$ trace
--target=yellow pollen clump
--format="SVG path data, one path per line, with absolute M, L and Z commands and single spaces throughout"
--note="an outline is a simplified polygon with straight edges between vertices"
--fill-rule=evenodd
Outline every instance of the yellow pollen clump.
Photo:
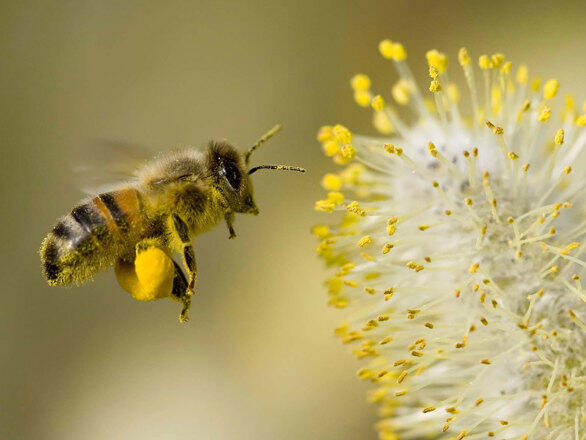
M 370 103 L 371 99 L 371 95 L 368 91 L 356 90 L 353 96 L 355 101 L 359 106 L 364 107 L 368 107 Z
M 491 62 L 492 66 L 490 66 L 494 69 L 498 69 L 504 62 L 504 55 L 500 53 L 496 53 L 492 55 L 491 56 Z
M 332 131 L 334 136 L 338 141 L 339 142 L 343 144 L 349 144 L 352 140 L 352 135 L 350 131 L 345 127 L 339 124 L 333 127 Z
M 538 116 L 538 120 L 541 122 L 545 122 L 549 120 L 551 115 L 551 110 L 549 107 L 545 106 L 541 111 Z
M 330 157 L 335 155 L 340 151 L 340 147 L 339 143 L 335 140 L 329 140 L 322 144 L 322 148 L 325 154 Z
M 390 39 L 385 39 L 380 42 L 378 47 L 381 54 L 384 58 L 388 59 L 392 59 L 396 61 L 402 61 L 406 59 L 407 55 L 405 49 L 401 43 L 393 43 Z
M 529 74 L 528 69 L 526 65 L 521 65 L 517 70 L 516 75 L 516 79 L 518 83 L 523 85 L 527 84 L 529 78 Z
M 484 70 L 490 69 L 492 67 L 492 63 L 488 55 L 480 55 L 478 63 L 480 68 Z
M 328 125 L 324 126 L 322 126 L 319 130 L 317 136 L 317 140 L 322 143 L 333 139 L 333 134 L 332 127 Z
M 560 145 L 562 145 L 564 141 L 564 131 L 561 129 L 559 129 L 556 133 L 554 140 L 555 144 Z
M 394 245 L 390 243 L 387 243 L 383 245 L 382 252 L 383 254 L 387 254 L 394 246 Z
M 383 110 L 385 106 L 385 102 L 382 96 L 380 95 L 376 95 L 372 100 L 371 104 L 374 110 L 378 111 L 382 111 Z
M 430 78 L 435 79 L 437 79 L 438 78 L 440 74 L 439 70 L 435 67 L 433 66 L 429 66 L 429 74 Z
M 328 174 L 325 174 L 321 181 L 321 186 L 328 190 L 336 191 L 340 189 L 342 185 L 342 181 L 341 177 L 331 173 L 326 173 Z
M 471 64 L 471 59 L 466 48 L 462 47 L 459 51 L 458 56 L 458 60 L 460 65 L 462 66 L 466 66 Z
M 357 246 L 362 248 L 367 246 L 371 244 L 372 243 L 372 239 L 371 236 L 367 235 L 363 237 L 358 241 Z
M 335 191 L 334 191 L 327 193 L 327 200 L 335 204 L 336 205 L 342 204 L 344 201 L 344 197 L 343 193 Z
M 543 89 L 543 94 L 544 98 L 548 100 L 553 98 L 556 96 L 559 86 L 559 82 L 555 79 L 550 79 L 544 84 Z
M 429 91 L 434 93 L 439 92 L 442 90 L 440 82 L 436 80 L 432 80 L 429 87 Z
M 392 90 L 392 95 L 395 100 L 398 104 L 404 105 L 408 104 L 410 100 L 410 96 L 408 83 L 405 80 L 401 79 L 393 85 Z
M 313 235 L 317 236 L 319 238 L 324 238 L 328 236 L 329 234 L 329 227 L 326 225 L 317 225 L 313 227 L 311 231 Z
M 434 49 L 426 52 L 426 58 L 430 67 L 434 67 L 441 73 L 445 72 L 448 64 L 447 56 L 443 53 Z
M 319 200 L 315 202 L 314 208 L 318 211 L 331 212 L 335 209 L 335 204 L 332 202 L 328 200 Z
M 356 153 L 356 151 L 352 145 L 346 145 L 342 148 L 341 153 L 343 158 L 347 159 L 351 159 L 355 157 Z
M 500 70 L 500 73 L 504 75 L 508 75 L 510 73 L 512 66 L 512 62 L 508 61 L 504 63 Z
M 578 127 L 582 127 L 586 126 L 586 114 L 582 114 L 584 115 L 580 115 L 576 120 L 576 124 Z
M 356 74 L 351 80 L 351 86 L 354 91 L 366 91 L 370 89 L 371 85 L 371 81 L 369 77 L 367 75 L 363 74 Z

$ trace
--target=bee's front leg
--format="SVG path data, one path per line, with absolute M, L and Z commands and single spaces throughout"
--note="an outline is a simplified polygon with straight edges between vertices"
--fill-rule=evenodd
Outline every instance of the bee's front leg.
M 234 228 L 233 229 L 234 214 L 232 211 L 228 211 L 224 214 L 224 218 L 229 232 L 229 239 L 235 238 L 236 234 Z

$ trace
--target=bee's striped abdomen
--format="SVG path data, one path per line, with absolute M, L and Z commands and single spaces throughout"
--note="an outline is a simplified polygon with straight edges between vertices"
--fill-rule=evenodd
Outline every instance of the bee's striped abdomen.
M 142 227 L 142 220 L 139 194 L 133 188 L 127 188 L 101 194 L 73 209 L 70 214 L 60 219 L 52 231 L 45 239 L 41 248 L 41 257 L 43 265 L 43 271 L 49 283 L 55 285 L 62 285 L 82 282 L 91 277 L 101 269 L 110 266 Z

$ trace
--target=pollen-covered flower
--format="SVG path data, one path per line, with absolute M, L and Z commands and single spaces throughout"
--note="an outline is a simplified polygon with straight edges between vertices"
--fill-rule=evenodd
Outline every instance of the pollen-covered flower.
M 407 53 L 401 44 L 385 40 L 378 45 L 382 56 L 393 61 L 399 77 L 388 89 L 395 103 L 410 110 L 414 123 L 403 122 L 390 102 L 372 90 L 368 76 L 356 75 L 351 82 L 357 104 L 374 108 L 374 124 L 383 137 L 358 136 L 342 125 L 322 127 L 317 136 L 326 154 L 345 169 L 325 176 L 321 183 L 329 194 L 314 207 L 337 216 L 333 224 L 316 226 L 312 232 L 321 240 L 316 252 L 334 269 L 326 283 L 330 305 L 346 310 L 346 320 L 335 332 L 364 363 L 357 377 L 376 383 L 368 398 L 379 405 L 381 420 L 377 427 L 381 439 L 518 439 L 577 440 L 586 438 L 586 296 L 581 280 L 585 274 L 586 194 L 585 172 L 586 114 L 578 115 L 571 95 L 558 105 L 558 81 L 529 80 L 527 67 L 520 66 L 513 75 L 511 64 L 502 54 L 480 56 L 477 67 L 464 47 L 457 56 L 466 81 L 462 90 L 449 80 L 447 56 L 436 50 L 427 52 L 430 86 L 420 92 L 406 63 Z

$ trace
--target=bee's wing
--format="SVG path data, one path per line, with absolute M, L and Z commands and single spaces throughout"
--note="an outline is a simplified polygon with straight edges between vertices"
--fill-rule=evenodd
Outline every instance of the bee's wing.
M 136 180 L 136 172 L 150 160 L 155 154 L 155 150 L 147 146 L 121 141 L 100 139 L 89 143 L 87 147 L 78 152 L 79 157 L 74 159 L 73 168 L 77 183 L 83 192 L 90 195 L 110 191 L 122 182 L 131 182 Z

